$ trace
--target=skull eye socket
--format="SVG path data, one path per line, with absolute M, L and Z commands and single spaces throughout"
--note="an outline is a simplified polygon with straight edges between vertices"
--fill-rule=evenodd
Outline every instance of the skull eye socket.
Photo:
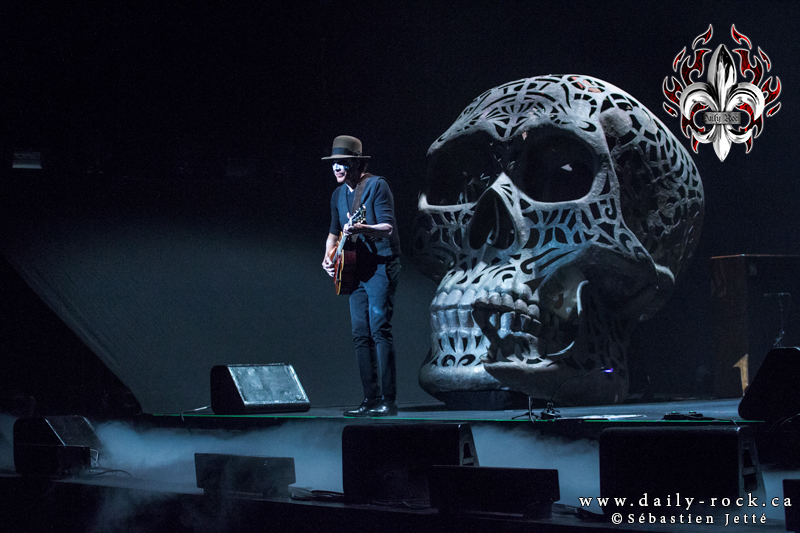
M 597 169 L 597 157 L 582 140 L 567 136 L 540 138 L 526 152 L 523 165 L 520 165 L 521 174 L 517 180 L 522 190 L 530 197 L 540 202 L 552 203 L 576 200 L 585 196 L 590 192 Z
M 426 198 L 430 205 L 453 205 L 476 202 L 499 174 L 500 165 L 494 154 L 493 146 L 496 141 L 489 135 L 484 132 L 478 132 L 451 140 L 429 158 L 427 175 Z

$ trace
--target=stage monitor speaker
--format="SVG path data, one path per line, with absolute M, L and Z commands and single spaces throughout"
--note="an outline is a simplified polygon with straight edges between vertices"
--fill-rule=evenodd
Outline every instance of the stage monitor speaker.
M 428 476 L 431 465 L 478 466 L 478 458 L 470 425 L 464 423 L 442 424 L 381 424 L 349 425 L 343 429 L 342 446 L 343 485 L 345 501 L 351 503 L 430 501 Z
M 429 479 L 431 505 L 439 509 L 439 513 L 456 512 L 469 512 L 519 514 L 532 519 L 550 518 L 552 513 L 552 504 L 560 499 L 558 469 L 542 469 L 452 466 L 435 465 L 430 468 Z
M 685 513 L 687 508 L 686 498 L 693 498 L 691 509 L 708 515 L 729 512 L 736 499 L 742 497 L 748 502 L 748 493 L 761 502 L 765 501 L 765 492 L 753 435 L 749 427 L 669 427 L 608 428 L 600 434 L 600 496 L 609 500 L 603 510 L 606 516 L 619 511 L 623 513 L 656 512 L 661 515 Z
M 292 366 L 288 364 L 277 363 L 271 364 L 247 365 L 243 364 L 214 366 L 211 371 L 211 405 L 214 414 L 229 415 L 292 412 L 302 412 L 310 410 L 310 402 Z
M 784 479 L 782 483 L 783 487 L 783 494 L 784 500 L 780 500 L 782 505 L 787 499 L 792 502 L 800 501 L 800 479 Z M 784 505 L 785 513 L 785 525 L 787 531 L 800 532 L 800 510 L 794 505 Z
M 296 482 L 294 458 L 243 456 L 221 454 L 195 453 L 195 461 L 197 486 L 207 492 L 232 492 L 257 493 L 266 496 L 289 496 L 288 486 Z
M 79 416 L 57 416 L 53 417 L 30 417 L 17 419 L 13 428 L 13 441 L 15 466 L 18 473 L 26 475 L 56 476 L 74 474 L 92 465 L 92 459 L 96 462 L 100 454 L 105 451 L 105 447 L 86 418 Z
M 800 381 L 800 348 L 795 347 L 775 348 L 769 351 L 741 401 L 738 408 L 739 415 L 746 420 L 760 420 L 772 423 L 784 418 L 790 417 L 800 413 L 800 393 L 797 388 Z

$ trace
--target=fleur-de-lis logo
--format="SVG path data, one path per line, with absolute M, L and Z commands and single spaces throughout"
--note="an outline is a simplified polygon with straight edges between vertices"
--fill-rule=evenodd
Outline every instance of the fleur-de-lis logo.
M 673 70 L 680 73 L 680 80 L 674 77 L 664 79 L 663 90 L 668 101 L 664 105 L 665 110 L 674 117 L 681 116 L 681 128 L 685 136 L 691 139 L 693 150 L 697 153 L 698 143 L 711 143 L 720 161 L 724 161 L 733 143 L 745 143 L 747 154 L 751 150 L 753 139 L 763 131 L 763 116 L 773 116 L 781 106 L 776 101 L 781 89 L 780 79 L 776 77 L 774 87 L 772 77 L 763 82 L 764 72 L 771 70 L 771 63 L 767 55 L 759 47 L 752 63 L 750 53 L 751 41 L 732 26 L 731 35 L 736 43 L 747 45 L 748 49 L 733 49 L 739 58 L 740 71 L 743 76 L 752 73 L 752 81 L 737 82 L 737 72 L 732 55 L 724 44 L 720 44 L 711 56 L 706 82 L 691 80 L 694 73 L 699 77 L 703 75 L 705 56 L 711 49 L 697 47 L 709 43 L 714 28 L 710 25 L 707 32 L 698 36 L 692 44 L 694 55 L 691 61 L 684 48 L 673 61 Z M 743 125 L 743 115 L 747 115 L 750 119 Z M 699 125 L 696 121 L 701 117 L 703 125 Z

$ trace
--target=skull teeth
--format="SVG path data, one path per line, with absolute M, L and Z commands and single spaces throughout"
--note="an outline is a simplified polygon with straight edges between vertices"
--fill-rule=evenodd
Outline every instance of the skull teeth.
M 540 357 L 558 353 L 569 344 L 577 332 L 577 323 L 572 316 L 562 319 L 557 314 L 544 310 L 538 303 L 537 295 L 481 291 L 476 294 L 474 290 L 469 289 L 463 293 L 459 290 L 437 294 L 431 307 L 432 326 L 442 352 L 456 356 L 472 353 L 487 353 L 482 362 L 505 362 L 515 360 L 531 363 L 540 361 Z
M 446 318 L 446 322 L 449 328 L 460 327 L 460 318 L 458 315 L 457 310 L 453 309 L 449 309 L 445 312 Z
M 515 316 L 515 312 L 504 312 L 500 317 L 500 328 L 498 334 L 502 337 L 512 334 L 512 327 Z
M 485 337 L 480 334 L 480 330 L 474 331 L 470 330 L 466 331 L 461 330 L 459 331 L 441 331 L 438 333 L 439 347 L 443 353 L 461 354 L 479 351 L 485 351 L 486 347 L 481 345 L 486 343 Z
M 458 311 L 459 325 L 463 328 L 470 328 L 474 327 L 474 323 L 470 309 L 459 309 Z

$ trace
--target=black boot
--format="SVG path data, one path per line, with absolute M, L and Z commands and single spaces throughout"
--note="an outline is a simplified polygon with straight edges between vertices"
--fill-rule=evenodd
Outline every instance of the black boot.
M 373 407 L 367 410 L 366 416 L 374 417 L 389 416 L 396 416 L 398 412 L 398 408 L 394 396 L 385 395 L 380 397 Z
M 346 417 L 364 417 L 369 416 L 369 410 L 379 403 L 380 398 L 365 398 L 357 409 L 345 411 L 343 414 Z

